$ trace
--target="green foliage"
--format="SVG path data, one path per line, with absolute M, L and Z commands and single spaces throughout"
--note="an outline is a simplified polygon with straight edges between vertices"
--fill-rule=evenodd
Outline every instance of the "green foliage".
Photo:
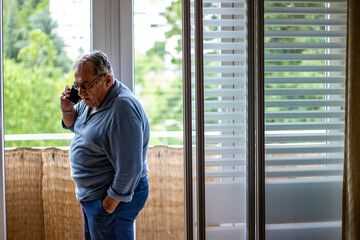
M 21 64 L 24 68 L 28 68 L 34 66 L 34 67 L 43 68 L 47 66 L 51 67 L 54 65 L 54 61 L 56 57 L 56 52 L 52 43 L 49 36 L 39 30 L 34 30 L 30 32 L 29 38 L 30 42 L 28 46 L 25 47 L 20 50 L 18 56 L 18 60 L 20 60 Z
M 49 0 L 31 0 L 27 1 L 13 0 L 6 0 L 4 3 L 4 59 L 4 118 L 5 134 L 30 134 L 53 133 L 61 133 L 68 132 L 61 127 L 61 113 L 59 109 L 59 97 L 61 92 L 66 84 L 70 84 L 71 80 L 65 76 L 70 76 L 71 61 L 66 55 L 63 49 L 64 45 L 63 40 L 53 32 L 57 25 L 51 18 L 48 8 Z M 65 146 L 69 145 L 69 140 L 62 140 L 58 141 L 54 140 L 48 141 L 41 140 L 37 141 L 7 141 L 4 146 L 9 147 L 32 146 Z
M 31 67 L 16 63 L 13 59 L 5 59 L 4 66 L 4 118 L 5 134 L 26 134 L 63 132 L 60 122 L 61 116 L 59 109 L 59 96 L 65 82 L 62 78 L 62 71 L 51 66 L 47 66 L 40 62 L 41 68 L 35 66 Z M 10 142 L 5 145 L 10 146 L 19 144 L 18 142 Z
M 169 54 L 165 49 L 165 42 L 156 42 L 153 48 L 149 49 L 144 55 L 137 55 L 135 58 L 135 92 L 141 101 L 147 111 L 151 124 L 151 131 L 182 131 L 182 109 L 181 82 L 181 78 L 170 79 L 166 77 L 165 57 Z M 161 139 L 151 139 L 151 145 L 160 144 L 181 144 L 181 139 L 175 138 L 170 139 L 165 138 Z

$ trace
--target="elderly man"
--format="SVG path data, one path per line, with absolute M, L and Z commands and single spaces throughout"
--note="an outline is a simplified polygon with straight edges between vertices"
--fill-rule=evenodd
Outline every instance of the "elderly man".
M 114 78 L 112 67 L 105 53 L 97 50 L 89 54 L 85 55 L 74 64 L 74 72 L 75 81 L 72 87 L 78 91 L 79 100 L 75 100 L 75 103 L 69 100 L 71 91 L 70 87 L 66 86 L 60 97 L 60 105 L 62 113 L 62 123 L 64 128 L 73 131 L 75 135 L 71 142 L 70 157 L 72 177 L 76 184 L 76 195 L 82 206 L 84 221 L 85 239 L 133 239 L 134 233 L 133 224 L 136 217 L 145 204 L 149 193 L 149 186 L 147 177 L 148 167 L 146 161 L 146 156 L 149 140 L 149 122 L 146 114 L 140 103 L 127 87 Z

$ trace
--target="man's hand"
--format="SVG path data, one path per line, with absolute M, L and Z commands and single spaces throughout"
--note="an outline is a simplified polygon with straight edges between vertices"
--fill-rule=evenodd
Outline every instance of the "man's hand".
M 105 199 L 104 198 L 102 205 L 103 203 L 103 207 L 106 212 L 110 213 L 114 212 L 114 211 L 120 202 L 120 201 L 117 200 L 113 198 L 108 195 L 107 195 Z
M 62 116 L 64 124 L 67 127 L 71 127 L 74 123 L 76 119 L 77 115 L 76 111 L 74 107 L 75 104 L 66 98 L 70 96 L 71 89 L 68 85 L 64 88 L 66 89 L 61 93 L 60 98 L 60 107 L 62 112 Z
M 71 90 L 69 86 L 67 85 L 66 84 L 65 90 L 61 93 L 60 100 L 60 107 L 63 112 L 71 110 L 75 104 L 70 101 L 67 99 L 70 95 Z

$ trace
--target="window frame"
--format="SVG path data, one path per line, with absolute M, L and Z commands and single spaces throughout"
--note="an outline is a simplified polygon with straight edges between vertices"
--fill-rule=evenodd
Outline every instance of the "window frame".
M 1 54 L 0 61 L 0 127 L 1 131 L 0 138 L 1 163 L 0 168 L 0 220 L 0 239 L 4 239 L 5 240 L 7 238 L 6 231 L 6 208 L 5 183 L 5 170 L 4 143 L 4 133 L 3 128 L 4 130 L 3 117 L 3 47 L 2 38 L 3 34 L 2 33 L 3 31 L 2 26 L 3 22 L 2 21 L 2 16 L 0 19 L 0 56 Z M 0 0 L 0 11 L 2 14 L 2 8 L 3 4 L 2 0 Z
M 115 78 L 119 80 L 127 86 L 130 90 L 134 91 L 134 66 L 133 61 L 134 57 L 133 48 L 133 0 L 111 0 L 107 1 L 97 0 L 91 0 L 91 49 L 97 49 L 106 52 L 112 63 Z

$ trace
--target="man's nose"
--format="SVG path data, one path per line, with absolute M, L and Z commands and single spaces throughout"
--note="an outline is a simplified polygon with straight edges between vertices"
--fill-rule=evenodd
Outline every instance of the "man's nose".
M 82 96 L 84 94 L 85 90 L 81 87 L 79 87 L 78 94 L 80 96 Z

